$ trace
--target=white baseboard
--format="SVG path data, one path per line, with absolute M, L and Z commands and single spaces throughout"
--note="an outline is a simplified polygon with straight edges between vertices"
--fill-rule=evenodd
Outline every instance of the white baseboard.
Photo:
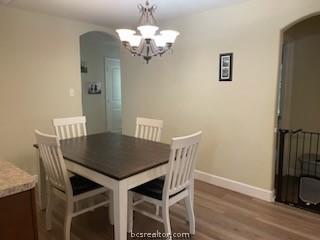
M 266 201 L 270 202 L 274 202 L 275 197 L 273 191 L 260 188 L 239 182 L 225 178 L 213 175 L 199 170 L 195 170 L 195 179 L 220 187 L 247 195 L 256 198 Z

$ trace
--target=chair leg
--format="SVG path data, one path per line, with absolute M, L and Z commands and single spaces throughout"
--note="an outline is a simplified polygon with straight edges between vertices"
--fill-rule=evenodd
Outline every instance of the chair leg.
M 64 228 L 64 240 L 70 240 L 71 225 L 73 212 L 73 207 L 74 205 L 72 201 L 68 199 L 67 202 L 65 217 Z
M 47 200 L 46 217 L 46 229 L 47 231 L 51 230 L 52 226 L 52 197 L 53 197 L 52 190 L 51 186 L 48 185 L 47 190 Z
M 88 199 L 88 203 L 89 207 L 91 207 L 95 205 L 95 203 L 93 197 L 92 197 Z M 96 209 L 92 209 L 91 212 L 92 212 Z
M 194 235 L 195 233 L 195 219 L 193 207 L 193 200 L 191 195 L 189 192 L 189 195 L 184 199 L 187 211 L 188 218 L 189 220 L 189 228 L 190 234 Z
M 114 215 L 113 200 L 113 191 L 110 190 L 109 193 L 109 202 L 110 200 L 109 205 L 109 221 L 111 225 L 114 225 Z
M 165 233 L 168 234 L 169 238 L 167 239 L 172 239 L 171 236 L 171 228 L 170 219 L 169 210 L 169 206 L 162 206 L 162 216 L 164 224 Z
M 133 199 L 133 194 L 130 190 L 128 193 L 128 231 L 130 234 L 133 230 L 133 202 L 134 204 Z
M 81 208 L 79 202 L 78 201 L 74 203 L 74 209 L 75 211 L 79 211 Z

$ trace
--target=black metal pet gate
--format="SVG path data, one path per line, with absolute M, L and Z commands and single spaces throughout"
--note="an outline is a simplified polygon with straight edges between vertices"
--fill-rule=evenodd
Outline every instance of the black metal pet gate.
M 276 171 L 276 199 L 277 201 L 320 213 L 320 137 L 320 133 L 304 131 L 302 129 L 296 130 L 292 130 L 280 129 L 278 139 L 278 151 Z

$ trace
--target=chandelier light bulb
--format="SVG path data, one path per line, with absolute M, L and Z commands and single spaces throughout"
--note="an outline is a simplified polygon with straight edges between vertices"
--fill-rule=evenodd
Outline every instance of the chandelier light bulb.
M 131 47 L 139 47 L 140 43 L 141 43 L 142 37 L 139 35 L 131 35 L 128 42 L 129 42 Z
M 172 30 L 164 30 L 159 33 L 164 37 L 164 38 L 167 43 L 173 44 L 175 41 L 177 37 L 180 33 L 176 31 Z
M 122 42 L 129 42 L 129 41 L 131 38 L 136 32 L 136 31 L 128 29 L 117 29 L 116 32 L 118 33 L 119 37 Z
M 161 35 L 155 35 L 153 38 L 157 47 L 162 47 L 163 49 L 166 45 L 166 39 Z
M 159 28 L 157 26 L 147 25 L 142 25 L 144 26 L 139 26 L 137 29 L 139 30 L 141 34 L 144 39 L 152 39 L 156 32 Z

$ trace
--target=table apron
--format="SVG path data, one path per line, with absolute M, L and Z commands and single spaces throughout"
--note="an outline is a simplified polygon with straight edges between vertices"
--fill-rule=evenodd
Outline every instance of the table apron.
M 87 178 L 105 187 L 113 190 L 117 190 L 119 183 L 123 186 L 128 190 L 147 182 L 157 178 L 163 176 L 167 173 L 168 164 L 164 164 L 145 171 L 140 173 L 121 180 L 117 180 L 80 165 L 68 160 L 65 160 L 67 169 L 70 171 Z
M 147 182 L 160 177 L 166 175 L 168 167 L 168 164 L 164 164 L 159 166 L 158 166 L 140 173 L 127 178 L 123 180 L 121 182 L 123 181 L 125 184 L 127 189 L 129 190 L 133 188 L 143 184 Z

